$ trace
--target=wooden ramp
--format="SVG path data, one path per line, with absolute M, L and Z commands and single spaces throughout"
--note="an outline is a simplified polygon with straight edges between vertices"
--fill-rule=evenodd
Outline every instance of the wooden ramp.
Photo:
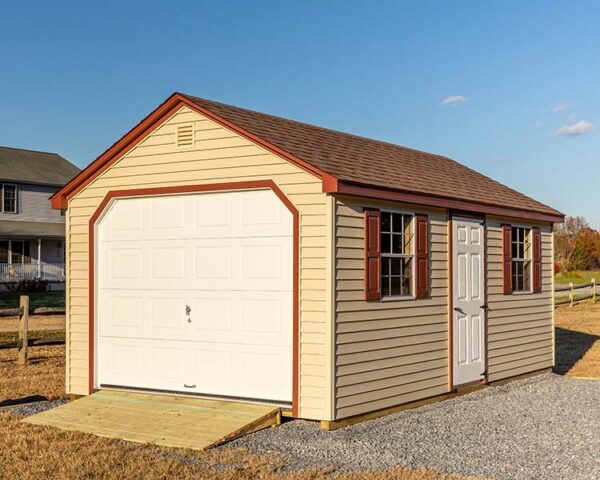
M 103 390 L 39 414 L 27 417 L 23 421 L 27 423 L 57 427 L 61 429 L 79 431 L 105 437 L 122 439 L 135 442 L 150 443 L 163 446 L 201 450 L 216 446 L 239 437 L 273 425 L 279 424 L 281 420 L 281 409 L 274 406 L 132 392 L 123 392 Z

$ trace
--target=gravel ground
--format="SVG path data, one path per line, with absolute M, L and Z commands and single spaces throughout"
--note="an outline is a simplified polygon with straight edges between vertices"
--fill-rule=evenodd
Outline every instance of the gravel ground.
M 260 454 L 278 452 L 288 456 L 291 471 L 299 471 L 311 467 L 337 467 L 337 472 L 358 471 L 376 471 L 399 465 L 440 470 L 449 474 L 481 476 L 499 479 L 600 479 L 600 381 L 575 379 L 548 374 L 542 376 L 480 391 L 451 400 L 392 415 L 330 432 L 322 431 L 316 422 L 293 421 L 274 429 L 267 429 L 229 443 L 225 448 L 245 448 Z
M 49 401 L 45 401 L 35 402 L 19 406 L 6 410 L 6 412 L 23 417 L 36 414 L 57 407 L 69 402 L 65 399 L 58 399 L 60 400 Z

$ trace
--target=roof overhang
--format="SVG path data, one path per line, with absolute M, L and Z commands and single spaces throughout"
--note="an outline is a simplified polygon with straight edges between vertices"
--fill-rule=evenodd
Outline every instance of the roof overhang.
M 552 214 L 489 204 L 426 194 L 388 189 L 339 180 L 334 182 L 323 182 L 325 192 L 382 200 L 434 207 L 457 211 L 487 215 L 554 223 L 561 223 L 565 220 L 562 213 Z
M 375 186 L 346 182 L 317 168 L 309 163 L 200 106 L 181 93 L 174 93 L 125 135 L 53 195 L 51 197 L 52 208 L 63 210 L 68 209 L 68 201 L 99 175 L 144 139 L 153 130 L 184 106 L 203 115 L 237 134 L 283 158 L 307 172 L 322 180 L 323 192 L 351 195 L 362 197 L 458 210 L 461 211 L 556 223 L 564 222 L 564 215 L 559 213 L 555 215 L 546 213 L 443 197 L 420 193 L 391 190 Z

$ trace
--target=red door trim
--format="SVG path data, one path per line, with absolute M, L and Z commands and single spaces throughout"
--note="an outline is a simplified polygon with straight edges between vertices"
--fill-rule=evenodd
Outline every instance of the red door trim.
M 299 372 L 299 211 L 273 180 L 260 180 L 258 181 L 250 181 L 199 185 L 130 189 L 109 191 L 91 217 L 88 224 L 89 232 L 89 251 L 88 255 L 89 271 L 88 287 L 89 303 L 88 318 L 89 326 L 89 374 L 88 389 L 90 394 L 94 392 L 94 386 L 95 334 L 94 330 L 95 318 L 95 224 L 112 199 L 139 196 L 165 195 L 201 192 L 243 190 L 268 188 L 272 190 L 293 215 L 293 370 L 292 415 L 297 418 L 299 409 L 299 390 L 298 386 Z

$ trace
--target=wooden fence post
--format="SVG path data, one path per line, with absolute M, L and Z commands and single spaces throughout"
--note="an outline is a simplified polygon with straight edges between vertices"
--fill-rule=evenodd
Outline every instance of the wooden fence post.
M 573 307 L 574 303 L 574 286 L 573 282 L 570 282 L 569 285 L 569 297 L 570 307 Z
M 28 330 L 29 304 L 29 297 L 23 294 L 20 298 L 19 325 L 19 337 L 20 343 L 18 351 L 18 365 L 27 365 Z
M 596 279 L 594 278 L 591 279 L 592 297 L 592 302 L 595 302 L 596 298 Z

